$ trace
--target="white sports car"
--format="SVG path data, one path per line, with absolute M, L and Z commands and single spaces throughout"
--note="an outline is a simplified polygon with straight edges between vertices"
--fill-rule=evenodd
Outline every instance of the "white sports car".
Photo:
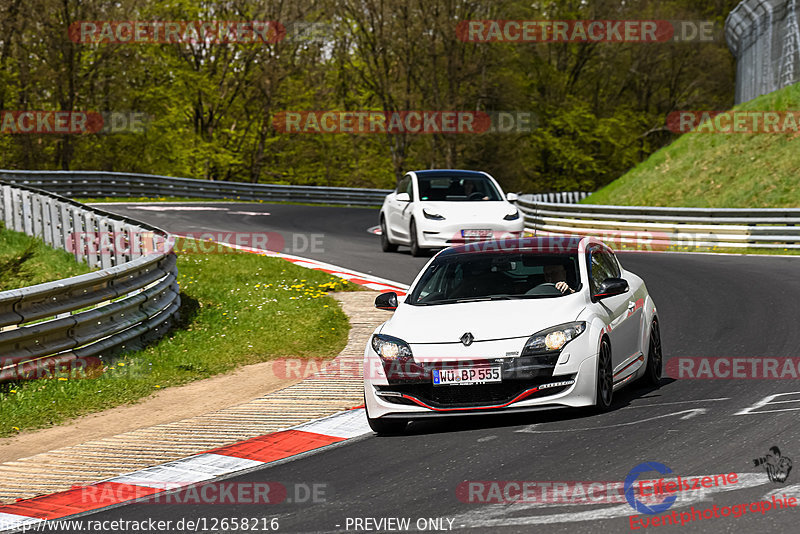
M 424 249 L 441 248 L 470 241 L 511 237 L 521 237 L 524 227 L 523 217 L 511 202 L 518 200 L 515 193 L 505 194 L 492 176 L 484 172 L 456 170 L 426 170 L 409 172 L 398 182 L 397 189 L 386 197 L 380 212 L 381 244 L 384 252 L 395 252 L 399 244 L 409 246 L 413 256 L 421 256 Z
M 641 278 L 621 266 L 613 251 L 596 238 L 567 236 L 477 242 L 449 248 L 436 254 L 419 274 L 401 303 L 393 292 L 380 294 L 374 303 L 379 309 L 395 310 L 393 316 L 374 331 L 364 351 L 365 404 L 370 427 L 378 433 L 402 432 L 408 420 L 445 415 L 592 406 L 601 411 L 609 409 L 614 391 L 640 377 L 656 387 L 661 379 L 662 353 L 656 308 Z

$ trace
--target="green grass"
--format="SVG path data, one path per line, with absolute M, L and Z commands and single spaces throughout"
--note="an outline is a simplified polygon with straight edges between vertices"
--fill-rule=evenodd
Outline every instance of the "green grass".
M 72 254 L 62 250 L 56 250 L 46 245 L 41 239 L 30 237 L 23 233 L 4 229 L 0 223 L 0 291 L 23 287 L 56 280 L 90 272 L 90 268 L 84 263 L 78 263 Z
M 727 134 L 691 133 L 685 134 L 612 183 L 581 202 L 588 204 L 705 207 L 736 207 L 755 208 L 800 206 L 800 132 L 787 133 Z M 738 110 L 767 111 L 800 110 L 800 83 L 766 95 L 733 108 Z
M 106 365 L 105 372 L 93 378 L 58 378 L 0 384 L 0 436 L 7 436 L 22 430 L 41 428 L 66 421 L 77 416 L 140 400 L 161 389 L 228 372 L 239 366 L 285 357 L 334 357 L 345 347 L 350 323 L 336 301 L 326 293 L 332 290 L 356 290 L 360 287 L 325 273 L 296 266 L 284 260 L 246 253 L 226 254 L 186 254 L 179 256 L 182 325 L 156 344 L 142 351 L 121 356 Z

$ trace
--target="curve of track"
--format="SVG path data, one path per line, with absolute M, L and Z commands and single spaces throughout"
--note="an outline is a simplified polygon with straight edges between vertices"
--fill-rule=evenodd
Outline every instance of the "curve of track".
M 314 504 L 284 503 L 269 507 L 164 505 L 134 504 L 91 515 L 91 519 L 172 519 L 182 517 L 279 517 L 281 532 L 321 532 L 354 531 L 352 518 L 411 518 L 412 531 L 418 518 L 445 518 L 444 527 L 482 532 L 615 532 L 630 531 L 628 503 L 491 505 L 461 502 L 455 490 L 464 481 L 621 481 L 640 462 L 657 461 L 685 476 L 751 472 L 723 493 L 690 493 L 672 509 L 679 511 L 752 502 L 776 490 L 800 497 L 800 473 L 792 473 L 784 485 L 772 483 L 751 461 L 776 444 L 785 456 L 800 458 L 800 383 L 795 380 L 664 380 L 658 390 L 629 387 L 616 394 L 614 411 L 599 416 L 567 410 L 514 416 L 478 416 L 412 424 L 406 436 L 386 438 L 368 436 L 236 477 L 235 481 L 327 484 L 326 502 Z M 625 267 L 643 277 L 659 308 L 665 359 L 679 356 L 800 357 L 800 258 L 662 254 L 625 254 L 620 258 Z M 408 284 L 428 259 L 411 257 L 407 252 L 388 254 L 380 252 L 378 237 L 365 231 L 377 223 L 377 210 L 287 205 L 209 203 L 185 205 L 108 205 L 103 208 L 152 223 L 174 233 L 223 232 L 279 232 L 288 243 L 292 234 L 322 234 L 322 250 L 286 250 L 297 255 L 310 257 Z M 690 522 L 680 532 L 719 532 L 751 529 L 766 532 L 793 532 L 796 515 L 791 509 Z M 778 394 L 781 402 L 739 414 L 766 397 Z

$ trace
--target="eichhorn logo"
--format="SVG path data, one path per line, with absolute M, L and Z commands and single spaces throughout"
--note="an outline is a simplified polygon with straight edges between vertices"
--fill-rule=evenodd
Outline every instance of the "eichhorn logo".
M 661 503 L 653 504 L 646 503 L 638 499 L 635 492 L 635 486 L 640 474 L 655 471 L 661 474 L 667 474 L 672 473 L 671 469 L 665 465 L 657 462 L 645 462 L 634 467 L 628 474 L 624 483 L 624 492 L 626 499 L 632 508 L 638 512 L 644 514 L 657 514 L 669 509 L 677 500 L 677 496 L 673 495 L 665 498 Z
M 355 134 L 460 134 L 508 133 L 530 133 L 536 126 L 536 118 L 532 112 L 524 111 L 437 111 L 430 110 L 385 112 L 387 111 L 280 111 L 273 117 L 273 126 L 278 133 L 328 134 L 344 133 Z
M 789 457 L 782 456 L 780 450 L 777 446 L 772 446 L 764 457 L 757 458 L 753 460 L 754 466 L 758 467 L 763 466 L 771 482 L 782 483 L 786 481 L 792 468 L 792 461 Z
M 77 43 L 128 44 L 163 43 L 207 43 L 212 44 L 235 43 L 277 43 L 286 36 L 286 28 L 277 21 L 156 21 L 124 20 L 118 21 L 106 20 L 104 21 L 79 21 L 71 24 L 68 31 L 70 39 Z
M 498 42 L 523 43 L 543 43 L 562 42 L 585 43 L 654 43 L 677 42 L 710 42 L 719 38 L 720 33 L 716 29 L 713 21 L 671 20 L 470 20 L 459 22 L 456 27 L 456 35 L 461 41 L 473 43 Z
M 668 129 L 672 132 L 678 134 L 690 133 L 705 134 L 763 134 L 770 133 L 785 134 L 789 133 L 796 134 L 800 131 L 800 111 L 674 111 L 667 116 L 666 123 Z

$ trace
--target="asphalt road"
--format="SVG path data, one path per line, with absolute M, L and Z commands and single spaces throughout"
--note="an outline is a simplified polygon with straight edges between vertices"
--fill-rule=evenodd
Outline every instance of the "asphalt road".
M 685 492 L 671 510 L 682 512 L 749 503 L 775 491 L 800 496 L 800 473 L 792 472 L 784 484 L 771 482 L 752 462 L 776 444 L 786 458 L 800 458 L 800 383 L 794 380 L 672 380 L 665 377 L 659 390 L 628 387 L 615 395 L 615 408 L 602 416 L 567 410 L 522 415 L 461 417 L 450 420 L 413 423 L 405 436 L 380 438 L 370 435 L 235 477 L 236 482 L 279 481 L 286 486 L 322 484 L 326 495 L 316 503 L 296 502 L 270 505 L 204 506 L 137 503 L 90 515 L 84 519 L 113 520 L 248 517 L 279 518 L 280 532 L 390 531 L 394 530 L 354 528 L 356 518 L 408 518 L 413 531 L 419 519 L 442 518 L 441 529 L 474 532 L 628 532 L 633 509 L 626 503 L 558 504 L 491 504 L 462 502 L 456 490 L 464 481 L 622 481 L 635 466 L 646 461 L 660 462 L 682 477 L 734 473 L 744 474 L 723 491 Z M 679 254 L 624 254 L 620 259 L 625 267 L 643 277 L 659 309 L 665 360 L 679 356 L 800 357 L 800 258 L 720 256 Z M 378 223 L 376 210 L 278 205 L 250 204 L 224 210 L 180 211 L 162 205 L 159 212 L 120 205 L 104 207 L 157 225 L 171 232 L 228 231 L 322 234 L 323 250 L 293 252 L 408 284 L 427 259 L 410 257 L 407 253 L 381 254 L 377 237 L 366 230 Z M 791 509 L 697 520 L 680 527 L 656 527 L 658 532 L 796 532 L 797 513 Z M 787 394 L 747 413 L 738 413 L 774 394 Z M 233 214 L 238 211 L 269 212 L 270 216 Z

